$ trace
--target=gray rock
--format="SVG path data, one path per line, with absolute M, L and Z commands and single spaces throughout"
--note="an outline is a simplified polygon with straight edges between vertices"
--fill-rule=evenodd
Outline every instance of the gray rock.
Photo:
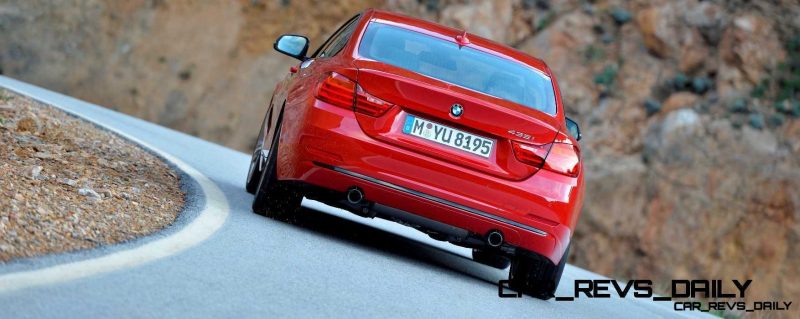
M 58 178 L 57 181 L 62 184 L 74 187 L 75 186 L 77 185 L 77 181 L 72 179 L 66 178 Z
M 33 154 L 34 157 L 42 159 L 53 159 L 56 157 L 52 154 L 47 152 L 37 152 Z
M 31 170 L 30 174 L 31 178 L 35 179 L 39 177 L 43 169 L 43 167 L 41 166 L 34 166 Z
M 100 194 L 93 190 L 88 188 L 80 188 L 78 191 L 79 194 L 93 200 L 98 200 L 98 201 L 102 199 L 102 197 Z
M 749 149 L 761 154 L 770 155 L 776 155 L 779 150 L 779 146 L 780 144 L 777 137 L 769 130 L 754 129 L 746 126 L 742 128 L 741 142 L 745 145 L 748 145 Z
M 690 109 L 681 109 L 670 113 L 665 119 L 663 123 L 662 129 L 665 134 L 669 134 L 678 130 L 693 129 L 699 125 L 700 119 L 698 114 L 694 110 Z
M 696 27 L 707 41 L 712 44 L 717 44 L 722 36 L 724 27 L 729 19 L 724 9 L 718 4 L 704 1 L 686 9 L 684 16 L 684 19 L 689 26 Z
M 110 190 L 106 189 L 100 189 L 96 191 L 104 198 L 110 198 L 114 195 L 113 194 Z
M 681 150 L 681 147 L 688 141 L 696 138 L 701 126 L 701 119 L 699 114 L 692 109 L 684 108 L 669 113 L 660 121 L 653 121 L 647 129 L 644 138 L 644 147 L 642 153 L 642 160 L 645 162 L 658 161 L 662 163 L 673 163 L 691 160 L 690 154 Z

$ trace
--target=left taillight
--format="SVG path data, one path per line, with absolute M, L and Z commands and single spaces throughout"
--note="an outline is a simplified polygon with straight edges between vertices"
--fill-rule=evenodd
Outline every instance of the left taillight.
M 394 106 L 394 104 L 385 101 L 370 94 L 365 91 L 359 86 L 357 86 L 356 106 L 355 109 L 358 112 L 369 115 L 374 117 L 378 117 L 382 115 Z
M 353 81 L 342 75 L 334 72 L 330 74 L 327 78 L 320 83 L 316 93 L 318 99 L 333 105 L 345 108 L 352 108 L 354 103 L 357 84 Z
M 338 73 L 332 72 L 326 79 L 321 82 L 317 90 L 316 97 L 321 100 L 330 104 L 345 108 L 352 108 L 357 112 L 371 116 L 378 117 L 384 114 L 395 105 L 368 93 L 354 81 Z

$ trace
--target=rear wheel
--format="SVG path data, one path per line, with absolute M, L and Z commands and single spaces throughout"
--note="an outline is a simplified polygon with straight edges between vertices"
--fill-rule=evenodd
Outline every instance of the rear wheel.
M 252 206 L 252 210 L 257 214 L 280 219 L 288 219 L 296 215 L 299 210 L 303 195 L 297 188 L 283 181 L 277 180 L 277 162 L 278 144 L 281 126 L 282 114 L 280 114 L 269 149 L 266 156 L 264 170 L 257 185 Z
M 472 256 L 474 261 L 483 264 L 496 268 L 500 269 L 504 269 L 509 266 L 510 260 L 504 256 L 499 253 L 494 252 L 481 249 L 473 249 Z
M 552 263 L 550 260 L 540 255 L 527 251 L 520 251 L 511 263 L 511 268 L 509 278 L 510 287 L 515 290 L 539 299 L 547 300 L 554 296 L 564 270 L 569 250 L 568 246 L 561 260 L 557 265 Z

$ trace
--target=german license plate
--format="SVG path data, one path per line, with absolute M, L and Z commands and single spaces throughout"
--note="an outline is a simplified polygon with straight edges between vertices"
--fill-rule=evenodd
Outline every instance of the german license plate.
M 441 144 L 473 154 L 488 158 L 492 151 L 495 141 L 492 139 L 482 137 L 440 124 L 412 115 L 406 115 L 406 117 L 403 128 L 404 133 Z

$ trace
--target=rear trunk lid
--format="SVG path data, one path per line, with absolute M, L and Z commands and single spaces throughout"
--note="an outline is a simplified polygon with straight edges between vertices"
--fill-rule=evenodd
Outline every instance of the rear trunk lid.
M 378 140 L 416 152 L 422 155 L 509 180 L 518 180 L 527 178 L 538 170 L 518 161 L 513 153 L 511 141 L 540 145 L 553 142 L 558 131 L 557 118 L 528 107 L 455 85 L 387 64 L 370 60 L 357 60 L 358 76 L 357 82 L 367 93 L 397 106 L 377 118 L 356 112 L 356 117 L 363 131 L 368 135 Z M 414 121 L 415 117 L 434 124 L 427 127 L 429 136 L 437 135 L 437 128 L 447 132 L 447 127 L 494 141 L 491 151 L 485 156 L 410 134 L 406 121 Z M 464 110 L 460 116 L 453 116 L 450 111 L 456 103 Z M 443 125 L 446 129 L 441 129 L 438 125 Z

